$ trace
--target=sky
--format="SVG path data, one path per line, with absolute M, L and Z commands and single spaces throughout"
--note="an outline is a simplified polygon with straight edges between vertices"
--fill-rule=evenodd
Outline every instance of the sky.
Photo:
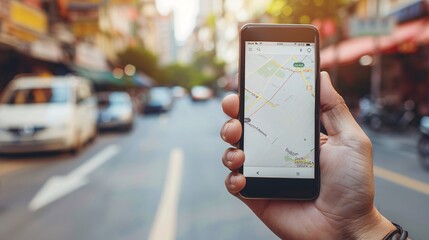
M 163 15 L 167 15 L 170 11 L 174 11 L 175 38 L 179 42 L 184 42 L 194 29 L 199 8 L 199 0 L 156 0 L 157 10 Z

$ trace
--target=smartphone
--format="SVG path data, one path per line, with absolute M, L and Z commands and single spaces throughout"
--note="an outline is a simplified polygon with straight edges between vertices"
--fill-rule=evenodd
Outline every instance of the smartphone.
M 238 146 L 245 152 L 245 161 L 240 171 L 246 178 L 246 187 L 239 193 L 246 198 L 279 199 L 310 200 L 318 197 L 320 186 L 319 153 L 320 132 L 319 127 L 320 92 L 319 53 L 319 37 L 318 30 L 310 25 L 270 24 L 247 24 L 241 28 L 240 37 L 239 84 L 240 108 L 239 119 L 242 123 L 243 134 Z

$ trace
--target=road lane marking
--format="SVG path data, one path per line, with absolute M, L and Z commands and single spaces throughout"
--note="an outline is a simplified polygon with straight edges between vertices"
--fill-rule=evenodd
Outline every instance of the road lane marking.
M 151 229 L 149 236 L 149 240 L 171 240 L 175 239 L 177 222 L 177 215 L 179 196 L 181 183 L 183 164 L 183 152 L 180 148 L 176 148 L 171 151 L 170 157 L 169 166 L 160 203 L 157 210 L 154 223 Z
M 413 190 L 429 196 L 429 184 L 419 181 L 403 175 L 383 168 L 376 166 L 374 166 L 374 173 L 376 177 L 389 181 L 396 184 Z
M 36 211 L 53 202 L 69 194 L 83 186 L 88 183 L 87 176 L 88 175 L 110 159 L 119 152 L 120 148 L 116 145 L 110 145 L 94 156 L 83 164 L 67 175 L 63 176 L 54 176 L 49 179 L 34 197 L 30 202 L 28 206 L 29 210 Z
M 110 145 L 94 156 L 89 160 L 71 172 L 70 175 L 79 176 L 84 176 L 88 175 L 92 172 L 94 171 L 110 159 L 120 151 L 118 150 L 120 150 L 118 145 Z

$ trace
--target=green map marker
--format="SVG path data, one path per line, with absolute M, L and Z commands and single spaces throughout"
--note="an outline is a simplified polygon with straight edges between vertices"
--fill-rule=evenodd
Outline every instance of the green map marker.
M 297 68 L 302 68 L 306 65 L 302 62 L 296 62 L 292 64 L 294 65 L 293 66 Z

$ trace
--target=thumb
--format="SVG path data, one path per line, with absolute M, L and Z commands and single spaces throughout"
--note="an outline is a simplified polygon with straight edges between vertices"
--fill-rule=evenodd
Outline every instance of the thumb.
M 354 132 L 361 128 L 357 123 L 346 105 L 344 100 L 333 87 L 328 72 L 321 72 L 320 102 L 321 104 L 321 119 L 322 123 L 327 131 L 328 135 L 335 135 L 340 134 L 346 132 Z

